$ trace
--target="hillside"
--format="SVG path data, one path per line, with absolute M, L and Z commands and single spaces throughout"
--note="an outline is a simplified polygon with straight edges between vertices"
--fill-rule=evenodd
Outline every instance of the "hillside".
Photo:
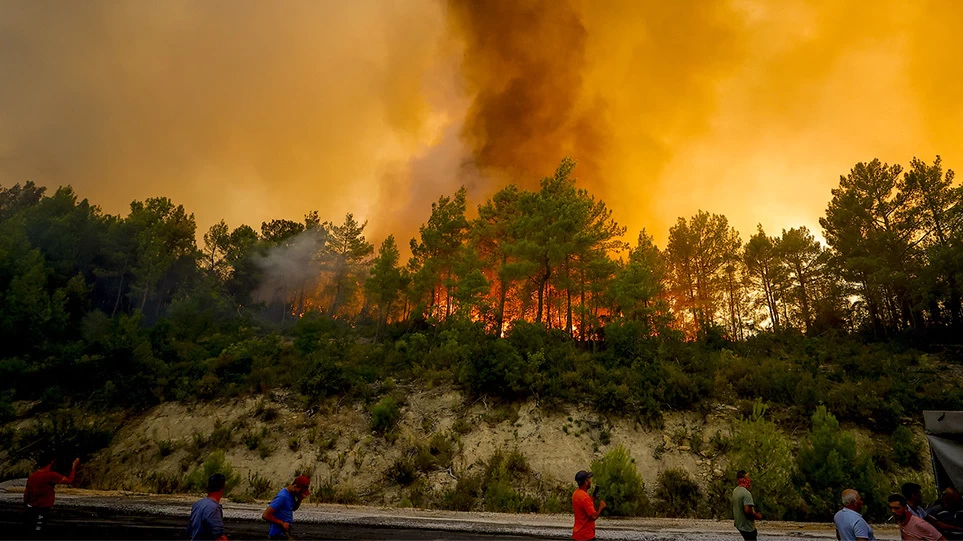
M 335 399 L 307 409 L 295 394 L 278 391 L 262 396 L 187 403 L 167 402 L 120 421 L 109 416 L 75 418 L 67 431 L 89 435 L 116 426 L 108 447 L 93 453 L 83 467 L 79 485 L 87 488 L 152 493 L 198 492 L 205 467 L 234 472 L 236 484 L 228 497 L 238 503 L 268 498 L 298 473 L 313 477 L 312 501 L 468 510 L 566 512 L 574 471 L 598 466 L 613 449 L 624 448 L 645 485 L 644 506 L 634 515 L 725 517 L 725 492 L 732 487 L 730 460 L 743 458 L 730 447 L 743 415 L 735 406 L 716 404 L 694 411 L 665 413 L 661 427 L 648 426 L 623 416 L 602 415 L 587 407 L 546 408 L 535 401 L 494 404 L 485 399 L 471 400 L 448 385 L 426 390 L 393 385 L 385 396 L 398 397 L 399 415 L 388 431 L 373 430 L 372 406 Z M 914 480 L 931 485 L 924 447 L 919 449 L 917 468 L 892 468 L 888 480 L 892 483 Z M 863 449 L 886 449 L 891 439 L 859 429 L 856 437 Z M 27 474 L 29 461 L 14 462 L 10 450 L 2 454 L 5 477 Z M 685 483 L 672 485 L 663 474 L 679 471 L 697 487 L 686 493 Z M 795 449 L 805 444 L 806 432 L 783 434 Z M 44 416 L 19 421 L 20 433 L 31 431 Z M 502 456 L 506 477 L 492 472 L 493 456 Z M 791 505 L 780 505 L 793 518 L 807 518 Z M 683 501 L 666 501 L 666 490 L 678 492 Z M 626 481 L 614 478 L 603 491 Z M 507 494 L 491 493 L 504 482 Z

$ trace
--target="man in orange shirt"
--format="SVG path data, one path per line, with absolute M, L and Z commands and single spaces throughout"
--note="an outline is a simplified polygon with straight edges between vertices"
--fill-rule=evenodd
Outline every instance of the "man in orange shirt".
M 595 508 L 593 498 L 587 491 L 591 486 L 592 472 L 580 471 L 575 476 L 575 480 L 578 486 L 572 497 L 573 511 L 575 520 L 572 539 L 578 541 L 587 541 L 595 539 L 595 522 L 599 517 L 606 505 L 604 501 L 600 501 L 598 509 Z
M 43 466 L 28 477 L 24 492 L 24 502 L 26 507 L 25 524 L 27 536 L 32 537 L 43 535 L 49 511 L 53 507 L 55 499 L 55 485 L 60 484 L 72 484 L 75 478 L 77 467 L 80 461 L 79 457 L 74 460 L 70 474 L 65 476 L 53 470 L 57 458 L 51 454 L 41 459 Z

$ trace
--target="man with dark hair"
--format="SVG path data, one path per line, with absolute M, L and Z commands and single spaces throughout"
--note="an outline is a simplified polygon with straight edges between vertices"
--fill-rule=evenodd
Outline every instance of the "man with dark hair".
M 758 533 L 755 527 L 754 520 L 762 520 L 762 515 L 755 509 L 755 505 L 749 489 L 751 485 L 751 480 L 748 474 L 745 470 L 739 470 L 736 475 L 737 479 L 737 485 L 734 489 L 731 496 L 731 502 L 734 518 L 734 524 L 737 529 L 745 540 L 756 540 Z
M 927 520 L 928 515 L 926 511 L 922 506 L 922 487 L 918 484 L 909 482 L 903 484 L 901 488 L 901 494 L 906 500 L 908 509 L 910 513 L 922 519 Z
M 606 506 L 605 501 L 600 501 L 598 509 L 595 508 L 594 499 L 588 492 L 592 482 L 593 473 L 582 470 L 576 473 L 575 480 L 578 486 L 572 497 L 574 520 L 572 539 L 578 541 L 588 541 L 596 538 L 595 523 Z
M 65 476 L 54 470 L 56 463 L 56 456 L 52 453 L 45 453 L 40 460 L 41 467 L 29 476 L 24 491 L 25 516 L 24 521 L 27 537 L 35 537 L 43 535 L 50 512 L 55 500 L 55 488 L 57 484 L 72 484 L 75 479 L 77 468 L 80 462 L 79 458 L 74 459 L 69 475 Z
M 944 531 L 952 530 L 953 526 L 939 521 L 935 516 L 928 513 L 926 509 L 922 506 L 923 499 L 922 494 L 922 487 L 918 484 L 910 482 L 902 485 L 901 490 L 902 496 L 906 499 L 908 511 L 914 515 L 924 520 L 934 526 L 937 530 Z
M 281 489 L 263 513 L 262 518 L 270 523 L 269 536 L 271 540 L 286 540 L 290 538 L 290 530 L 294 512 L 300 507 L 302 500 L 310 494 L 309 488 L 310 480 L 307 476 L 301 475 L 296 478 L 293 483 Z
M 944 536 L 933 526 L 921 518 L 913 514 L 909 511 L 907 499 L 903 495 L 897 494 L 893 494 L 888 499 L 889 509 L 895 518 L 901 533 L 901 538 L 905 541 L 946 541 Z
M 936 522 L 936 526 L 948 539 L 955 540 L 963 540 L 963 502 L 959 493 L 954 487 L 948 486 L 943 491 L 940 500 L 934 505 L 926 510 L 930 517 Z
M 209 478 L 207 488 L 208 496 L 194 503 L 191 509 L 190 519 L 187 529 L 187 539 L 193 541 L 228 541 L 223 521 L 223 510 L 219 503 L 226 485 L 226 479 L 223 474 L 215 473 Z

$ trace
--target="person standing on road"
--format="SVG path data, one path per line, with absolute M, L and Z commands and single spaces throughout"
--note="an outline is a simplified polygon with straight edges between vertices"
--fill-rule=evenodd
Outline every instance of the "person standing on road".
M 744 539 L 748 541 L 757 539 L 757 532 L 754 521 L 762 519 L 762 515 L 757 511 L 751 494 L 749 491 L 751 484 L 751 480 L 748 474 L 744 469 L 737 472 L 737 485 L 734 489 L 731 496 L 731 502 L 734 519 L 734 525 Z
M 296 478 L 293 483 L 281 489 L 263 513 L 262 518 L 271 524 L 269 531 L 269 538 L 273 540 L 286 540 L 290 538 L 290 530 L 293 519 L 293 512 L 299 508 L 304 498 L 310 494 L 309 488 L 310 480 L 307 476 L 301 475 Z
M 933 526 L 940 531 L 949 531 L 953 529 L 951 525 L 941 522 L 934 516 L 929 514 L 923 506 L 922 488 L 919 484 L 913 483 L 904 483 L 901 488 L 901 492 L 907 503 L 907 510 L 912 514 L 922 519 Z
M 228 541 L 223 521 L 223 511 L 220 502 L 227 481 L 223 474 L 215 473 L 209 478 L 207 488 L 208 496 L 194 503 L 191 510 L 189 523 L 187 529 L 187 539 L 191 541 Z
M 587 541 L 596 539 L 595 523 L 606 506 L 605 502 L 600 500 L 596 511 L 593 498 L 588 492 L 592 482 L 592 472 L 580 471 L 574 476 L 578 487 L 574 492 L 572 498 L 574 521 L 572 539 L 578 541 Z
M 44 465 L 29 476 L 24 491 L 25 516 L 24 521 L 27 537 L 39 537 L 43 535 L 49 515 L 55 500 L 55 488 L 57 484 L 73 484 L 80 459 L 76 458 L 72 464 L 72 468 L 69 475 L 65 476 L 54 470 L 56 462 L 56 456 L 52 454 L 47 454 L 42 457 L 40 463 Z
M 946 541 L 946 539 L 936 528 L 921 518 L 910 511 L 907 500 L 904 496 L 897 494 L 893 494 L 888 499 L 889 509 L 895 518 L 900 530 L 902 540 L 907 541 Z
M 834 515 L 834 523 L 837 539 L 841 541 L 876 541 L 875 537 L 872 529 L 861 515 L 863 504 L 860 494 L 855 489 L 847 489 L 842 492 L 841 501 L 844 507 Z

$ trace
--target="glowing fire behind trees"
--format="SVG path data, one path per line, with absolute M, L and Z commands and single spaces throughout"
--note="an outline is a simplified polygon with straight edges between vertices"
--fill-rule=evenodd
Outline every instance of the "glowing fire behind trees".
M 714 330 L 737 340 L 763 327 L 808 329 L 819 320 L 840 322 L 848 311 L 847 288 L 836 273 L 828 273 L 829 253 L 804 227 L 783 231 L 782 237 L 768 237 L 762 227 L 746 244 L 724 216 L 701 211 L 691 218 L 680 218 L 670 231 L 667 247 L 662 251 L 644 230 L 633 247 L 623 241 L 626 230 L 617 223 L 607 205 L 576 185 L 574 159 L 565 158 L 552 176 L 543 178 L 537 192 L 509 185 L 478 206 L 475 216 L 469 219 L 465 188 L 432 203 L 429 218 L 410 243 L 411 256 L 405 266 L 395 236 L 389 236 L 376 251 L 363 234 L 368 223 L 358 223 L 350 213 L 341 225 L 321 221 L 317 213 L 308 214 L 304 224 L 279 219 L 262 225 L 262 238 L 268 247 L 257 256 L 264 285 L 255 299 L 277 307 L 282 317 L 317 313 L 352 321 L 376 321 L 376 337 L 388 323 L 411 320 L 438 322 L 454 318 L 482 322 L 491 333 L 503 335 L 516 320 L 538 323 L 581 340 L 599 339 L 605 325 L 635 322 L 642 333 L 653 334 L 675 330 L 689 337 Z

